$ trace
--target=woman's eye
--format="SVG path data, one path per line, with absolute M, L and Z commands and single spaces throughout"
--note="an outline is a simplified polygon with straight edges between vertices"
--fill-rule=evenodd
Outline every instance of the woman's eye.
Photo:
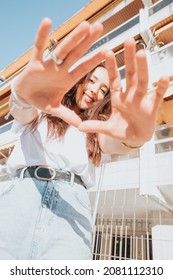
M 106 93 L 107 92 L 103 89 L 101 89 L 102 94 L 105 95 Z
M 92 83 L 94 83 L 94 80 L 91 78 L 88 80 Z

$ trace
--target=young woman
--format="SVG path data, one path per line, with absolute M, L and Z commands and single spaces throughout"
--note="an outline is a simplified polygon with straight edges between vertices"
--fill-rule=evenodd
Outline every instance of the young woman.
M 104 154 L 117 153 L 124 153 L 132 149 L 139 147 L 151 138 L 154 130 L 156 117 L 159 104 L 168 86 L 168 78 L 161 78 L 155 93 L 151 98 L 147 97 L 148 73 L 145 53 L 141 51 L 136 54 L 134 41 L 130 40 L 125 43 L 126 91 L 122 91 L 120 77 L 113 52 L 109 51 L 101 51 L 79 65 L 72 68 L 74 64 L 86 51 L 101 33 L 103 27 L 99 24 L 91 26 L 86 22 L 82 23 L 56 47 L 51 58 L 46 61 L 42 59 L 43 53 L 51 23 L 49 19 L 44 19 L 38 31 L 31 60 L 25 69 L 13 83 L 11 89 L 10 110 L 16 122 L 22 123 L 22 131 L 21 136 L 8 162 L 9 173 L 14 177 L 11 185 L 4 189 L 0 189 L 0 259 L 91 259 L 91 239 L 92 235 L 90 205 L 86 189 L 95 185 L 95 167 L 101 163 Z M 98 64 L 105 58 L 105 64 Z

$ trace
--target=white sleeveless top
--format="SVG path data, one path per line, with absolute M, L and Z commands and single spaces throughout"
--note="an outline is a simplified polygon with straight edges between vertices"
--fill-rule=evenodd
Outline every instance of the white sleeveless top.
M 14 177 L 17 169 L 27 166 L 43 165 L 47 165 L 53 167 L 57 169 L 62 169 L 65 171 L 70 171 L 80 176 L 85 184 L 88 188 L 94 186 L 95 182 L 95 168 L 91 161 L 89 160 L 88 155 L 86 148 L 86 134 L 80 131 L 76 128 L 72 126 L 69 127 L 65 135 L 62 139 L 56 138 L 58 139 L 48 140 L 47 137 L 47 121 L 42 121 L 38 127 L 33 133 L 28 126 L 23 126 L 21 135 L 15 147 L 8 160 L 7 164 L 7 168 L 10 175 Z

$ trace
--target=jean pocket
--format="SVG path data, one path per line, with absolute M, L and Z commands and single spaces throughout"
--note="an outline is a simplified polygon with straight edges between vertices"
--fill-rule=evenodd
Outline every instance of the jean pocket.
M 74 185 L 75 191 L 75 195 L 78 202 L 84 207 L 89 210 L 91 209 L 91 207 L 89 197 L 87 191 L 83 186 L 76 184 Z
M 14 185 L 14 183 L 9 181 L 7 182 L 1 182 L 0 185 L 0 199 L 6 195 L 13 189 Z

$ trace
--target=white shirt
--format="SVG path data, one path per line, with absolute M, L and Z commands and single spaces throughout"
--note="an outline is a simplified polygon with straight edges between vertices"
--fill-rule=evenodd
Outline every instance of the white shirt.
M 15 176 L 15 173 L 17 169 L 27 166 L 43 165 L 47 165 L 53 167 L 57 169 L 61 169 L 70 171 L 80 176 L 87 187 L 93 187 L 95 183 L 95 167 L 89 159 L 86 147 L 86 134 L 80 131 L 76 128 L 72 126 L 69 127 L 66 132 L 64 137 L 51 140 L 47 140 L 47 121 L 42 121 L 38 127 L 33 133 L 28 126 L 24 126 L 19 140 L 9 158 L 7 165 L 8 171 L 11 176 Z

